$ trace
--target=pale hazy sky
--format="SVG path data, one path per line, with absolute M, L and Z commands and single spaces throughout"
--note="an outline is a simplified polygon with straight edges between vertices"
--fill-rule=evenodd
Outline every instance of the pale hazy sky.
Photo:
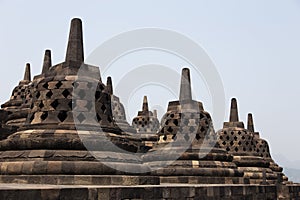
M 269 141 L 273 157 L 281 164 L 300 169 L 299 149 L 300 133 L 299 129 L 300 117 L 300 78 L 300 1 L 294 0 L 249 0 L 241 1 L 237 0 L 181 1 L 170 0 L 160 1 L 75 1 L 19 1 L 1 0 L 0 5 L 0 19 L 1 23 L 0 42 L 1 67 L 0 72 L 0 102 L 3 103 L 9 99 L 12 90 L 23 77 L 25 62 L 31 62 L 33 75 L 40 74 L 44 50 L 48 48 L 52 50 L 53 64 L 64 61 L 65 52 L 70 20 L 74 17 L 79 17 L 83 20 L 84 32 L 85 55 L 87 56 L 98 46 L 111 37 L 122 32 L 145 27 L 154 27 L 176 31 L 189 37 L 203 47 L 214 62 L 223 82 L 226 98 L 226 113 L 228 112 L 230 97 L 237 97 L 239 105 L 240 118 L 245 121 L 248 112 L 253 112 L 256 129 L 261 133 L 261 137 Z M 139 99 L 133 98 L 133 105 L 128 112 L 130 117 L 141 107 L 142 95 Z M 206 94 L 196 100 L 201 100 L 208 111 L 212 108 Z M 124 66 L 128 65 L 130 59 L 134 59 L 133 55 L 122 62 Z M 155 102 L 156 96 L 150 95 L 149 101 Z M 166 109 L 167 101 L 162 107 Z M 185 64 L 178 61 L 178 65 Z

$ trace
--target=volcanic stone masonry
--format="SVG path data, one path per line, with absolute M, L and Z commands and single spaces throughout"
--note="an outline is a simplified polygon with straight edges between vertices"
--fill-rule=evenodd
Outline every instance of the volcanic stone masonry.
M 61 63 L 53 65 L 51 59 L 51 51 L 47 49 L 44 56 L 41 74 L 35 76 L 31 80 L 30 63 L 26 64 L 24 77 L 14 89 L 9 100 L 1 106 L 0 113 L 0 199 L 218 199 L 300 199 L 300 185 L 291 182 L 283 173 L 283 169 L 272 159 L 268 143 L 255 131 L 252 113 L 248 115 L 247 130 L 239 119 L 237 101 L 234 97 L 231 102 L 230 117 L 229 122 L 224 122 L 223 129 L 215 132 L 211 116 L 204 108 L 203 103 L 192 99 L 190 70 L 186 67 L 182 71 L 179 99 L 175 101 L 170 101 L 166 112 L 160 121 L 157 117 L 157 112 L 149 110 L 147 95 L 143 99 L 142 109 L 132 121 L 131 125 L 127 122 L 125 110 L 120 98 L 114 94 L 112 78 L 108 77 L 104 85 L 98 67 L 84 63 L 82 21 L 76 17 L 71 22 L 65 60 Z

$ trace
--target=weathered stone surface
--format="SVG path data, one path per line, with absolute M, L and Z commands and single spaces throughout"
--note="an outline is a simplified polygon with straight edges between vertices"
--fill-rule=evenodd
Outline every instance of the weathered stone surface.
M 218 131 L 219 138 L 218 142 L 221 147 L 225 149 L 234 156 L 233 162 L 244 172 L 244 176 L 250 178 L 250 183 L 259 183 L 266 182 L 274 184 L 278 181 L 278 176 L 283 176 L 282 171 L 279 167 L 276 169 L 274 162 L 271 158 L 269 147 L 266 141 L 259 138 L 259 133 L 254 131 L 254 126 L 252 113 L 248 115 L 248 120 L 247 129 L 244 128 L 243 122 L 239 121 L 238 113 L 237 102 L 234 97 L 231 102 L 230 121 L 228 122 L 224 122 L 224 126 L 223 129 Z
M 50 49 L 45 51 L 41 74 L 37 75 L 31 81 L 30 65 L 26 64 L 24 77 L 14 89 L 10 100 L 2 105 L 0 111 L 0 199 L 136 199 L 254 199 L 300 199 L 300 186 L 288 181 L 282 172 L 282 168 L 272 160 L 268 143 L 255 132 L 252 113 L 248 115 L 248 126 L 245 130 L 243 122 L 239 121 L 237 99 L 232 99 L 229 122 L 225 122 L 223 129 L 215 133 L 210 114 L 204 110 L 202 103 L 192 99 L 190 71 L 186 67 L 182 71 L 179 100 L 169 102 L 167 111 L 159 124 L 156 111 L 149 111 L 147 97 L 144 97 L 142 109 L 134 119 L 131 126 L 127 121 L 124 107 L 119 97 L 114 95 L 112 79 L 108 76 L 106 86 L 102 81 L 99 68 L 84 63 L 82 24 L 81 20 L 76 18 L 71 21 L 71 25 L 65 61 L 59 64 L 52 65 Z
M 232 161 L 232 156 L 222 149 L 216 143 L 216 136 L 209 113 L 205 112 L 201 102 L 193 101 L 191 97 L 191 90 L 189 69 L 186 68 L 182 70 L 180 97 L 179 101 L 169 103 L 168 111 L 164 116 L 161 123 L 161 128 L 158 134 L 159 138 L 158 142 L 143 158 L 144 162 L 150 165 L 156 171 L 151 174 L 158 174 L 165 182 L 168 181 L 179 183 L 188 181 L 182 177 L 195 176 L 203 178 L 208 177 L 214 177 L 215 179 L 211 178 L 207 179 L 205 183 L 210 184 L 216 183 L 216 178 L 222 185 L 230 178 L 236 179 L 243 176 L 243 172 L 239 171 L 236 166 Z M 241 179 L 241 183 L 246 183 L 247 179 Z M 171 178 L 162 178 L 166 176 Z M 147 108 L 146 104 L 143 108 Z

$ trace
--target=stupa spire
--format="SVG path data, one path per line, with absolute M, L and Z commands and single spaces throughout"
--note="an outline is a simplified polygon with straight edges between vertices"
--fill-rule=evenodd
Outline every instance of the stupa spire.
M 72 62 L 72 64 L 79 65 L 81 65 L 84 61 L 83 39 L 82 26 L 82 21 L 78 18 L 74 18 L 73 20 L 72 18 L 71 24 L 67 49 L 66 56 L 66 62 Z
M 230 122 L 237 122 L 239 121 L 238 112 L 237 102 L 236 98 L 232 98 L 231 101 L 230 117 Z
M 26 66 L 23 80 L 25 81 L 29 81 L 30 83 L 31 79 L 31 75 L 30 64 L 28 63 L 26 63 Z
M 107 78 L 106 89 L 109 94 L 112 95 L 113 93 L 113 91 L 112 80 L 110 76 L 108 77 Z
M 188 68 L 184 68 L 183 70 L 182 68 L 181 83 L 180 88 L 180 92 L 179 101 L 193 100 L 192 99 L 191 87 L 190 74 L 190 70 Z
M 254 132 L 254 126 L 253 117 L 251 113 L 249 113 L 248 116 L 247 129 L 252 132 Z
M 148 112 L 149 111 L 148 106 L 147 96 L 144 96 L 143 103 L 142 111 L 144 112 Z
M 157 110 L 155 109 L 154 108 L 153 113 L 154 118 L 157 118 Z
M 44 59 L 42 71 L 42 74 L 46 73 L 52 65 L 51 54 L 51 50 L 45 50 Z

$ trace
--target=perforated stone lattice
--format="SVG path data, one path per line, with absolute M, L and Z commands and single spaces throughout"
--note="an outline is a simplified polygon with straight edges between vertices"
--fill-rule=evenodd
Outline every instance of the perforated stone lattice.
M 271 158 L 268 144 L 265 140 L 261 139 L 255 137 L 252 132 L 251 132 L 246 129 L 236 128 L 232 128 L 230 129 L 224 129 L 217 132 L 217 133 L 219 137 L 218 142 L 221 147 L 226 149 L 228 152 L 235 153 L 244 153 L 257 154 L 261 157 L 267 158 Z
M 132 124 L 133 128 L 134 128 L 139 132 L 152 133 L 156 133 L 158 131 L 159 127 L 159 122 L 157 118 L 153 117 L 153 115 L 151 112 L 152 115 L 144 116 L 138 116 L 134 118 Z
M 268 143 L 266 143 L 268 142 L 262 139 L 258 139 L 255 141 L 256 145 L 256 151 L 259 155 L 260 156 L 266 158 L 271 158 L 271 156 Z
M 168 111 L 163 117 L 161 124 L 161 129 L 159 134 L 160 136 L 159 143 L 170 142 L 178 140 L 178 137 L 182 137 L 186 141 L 193 141 L 193 143 L 197 143 L 201 144 L 204 139 L 213 141 L 216 137 L 214 130 L 212 126 L 210 114 L 204 111 L 196 112 L 191 112 L 179 113 L 175 111 Z M 196 134 L 190 134 L 194 132 Z M 208 133 L 211 131 L 213 133 Z
M 256 153 L 256 142 L 254 138 L 253 134 L 245 129 L 237 128 L 231 128 L 223 130 L 222 130 L 218 132 L 219 140 L 218 139 L 219 145 L 223 148 L 225 148 L 228 152 L 235 153 Z
M 42 80 L 36 85 L 36 89 L 33 96 L 34 100 L 31 106 L 31 112 L 28 117 L 28 121 L 30 124 L 49 123 L 69 123 L 74 124 L 72 109 L 74 109 L 79 112 L 75 114 L 78 122 L 81 124 L 87 124 L 104 123 L 108 125 L 113 122 L 109 95 L 103 92 L 104 90 L 104 85 L 100 81 L 93 97 L 89 91 L 91 90 L 93 83 L 86 81 L 81 82 L 75 81 L 75 77 L 71 78 L 69 77 L 59 80 L 49 80 L 49 78 Z M 96 117 L 94 113 L 90 111 L 95 108 L 96 112 Z M 76 89 L 76 93 L 72 92 Z
M 112 111 L 114 120 L 118 123 L 119 122 L 127 121 L 126 120 L 126 118 L 124 106 L 120 103 L 119 98 L 118 98 L 114 96 L 112 96 Z

